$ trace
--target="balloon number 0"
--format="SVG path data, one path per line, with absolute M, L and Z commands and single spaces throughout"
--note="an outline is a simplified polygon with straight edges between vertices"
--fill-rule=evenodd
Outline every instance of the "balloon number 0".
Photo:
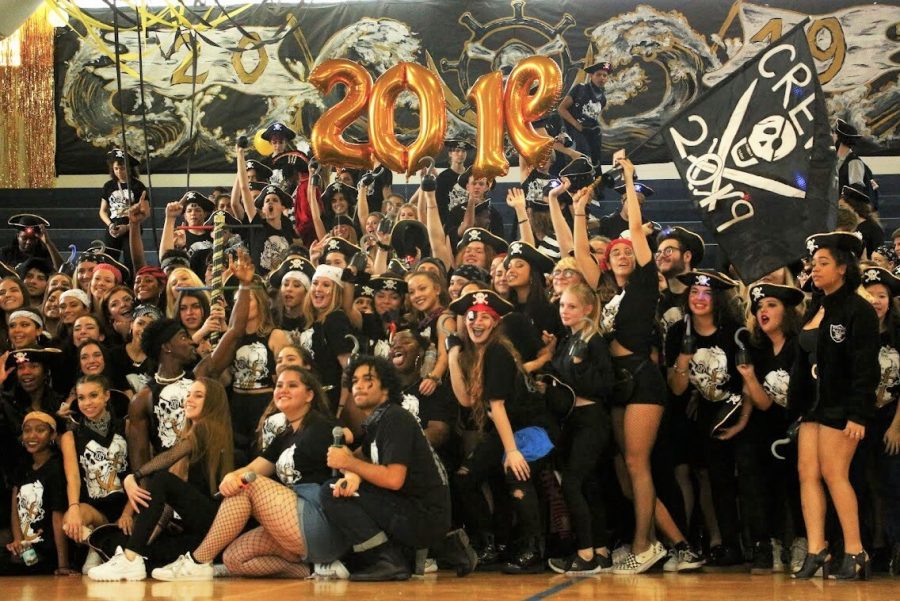
M 313 151 L 320 162 L 333 165 L 371 169 L 376 159 L 392 171 L 413 174 L 422 158 L 437 155 L 443 146 L 446 129 L 446 104 L 440 80 L 430 71 L 415 63 L 399 63 L 384 73 L 373 85 L 371 77 L 361 65 L 345 59 L 330 59 L 317 66 L 308 79 L 322 94 L 328 94 L 337 83 L 343 84 L 346 90 L 344 98 L 325 112 L 314 125 L 310 139 Z M 505 129 L 521 157 L 530 164 L 538 165 L 548 157 L 554 141 L 552 137 L 536 133 L 531 123 L 554 107 L 560 96 L 562 77 L 558 65 L 549 57 L 533 56 L 519 62 L 510 74 L 504 91 L 501 73 L 495 72 L 480 76 L 466 97 L 476 110 L 476 155 L 472 170 L 477 177 L 494 177 L 508 173 L 509 164 L 504 155 L 503 136 Z M 395 132 L 395 103 L 400 94 L 408 90 L 417 95 L 419 106 L 419 135 L 411 145 L 405 146 L 398 141 Z M 343 139 L 342 132 L 367 111 L 369 144 L 350 144 Z M 531 94 L 531 89 L 536 82 L 537 90 Z

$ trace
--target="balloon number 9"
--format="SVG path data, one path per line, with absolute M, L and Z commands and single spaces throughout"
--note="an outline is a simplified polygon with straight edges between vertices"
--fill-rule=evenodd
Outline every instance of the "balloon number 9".
M 346 87 L 345 98 L 327 110 L 314 125 L 310 139 L 313 151 L 321 163 L 357 168 L 372 169 L 374 158 L 392 171 L 412 174 L 422 158 L 436 156 L 442 148 L 447 125 L 445 97 L 439 79 L 427 69 L 414 63 L 399 63 L 384 73 L 373 85 L 371 77 L 361 65 L 344 59 L 330 59 L 317 66 L 308 79 L 322 94 L 328 94 L 337 82 Z M 536 133 L 531 123 L 554 107 L 560 96 L 562 77 L 558 65 L 549 57 L 533 56 L 519 62 L 510 74 L 504 91 L 501 73 L 494 72 L 481 76 L 472 87 L 467 96 L 477 113 L 476 154 L 473 171 L 477 177 L 494 177 L 507 174 L 509 166 L 503 148 L 504 126 L 521 157 L 530 165 L 539 165 L 548 158 L 554 138 Z M 419 135 L 411 145 L 405 146 L 398 141 L 395 132 L 395 105 L 400 93 L 411 90 L 417 97 L 419 106 Z M 343 139 L 342 132 L 368 110 L 369 144 L 350 144 Z M 536 82 L 536 92 L 530 92 Z

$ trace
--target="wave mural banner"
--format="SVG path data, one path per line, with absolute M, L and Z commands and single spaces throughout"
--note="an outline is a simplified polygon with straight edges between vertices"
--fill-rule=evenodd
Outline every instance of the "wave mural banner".
M 842 117 L 863 133 L 862 154 L 900 154 L 900 79 L 900 6 L 866 3 L 853 6 L 842 0 L 772 0 L 768 3 L 682 2 L 675 11 L 671 2 L 588 2 L 572 0 L 512 0 L 492 2 L 448 2 L 444 0 L 309 3 L 284 0 L 226 6 L 191 9 L 187 2 L 174 18 L 171 8 L 141 8 L 140 3 L 119 3 L 119 53 L 121 57 L 121 93 L 118 88 L 112 10 L 87 8 L 70 13 L 69 28 L 57 30 L 54 49 L 56 100 L 57 167 L 61 174 L 105 172 L 104 153 L 111 145 L 121 144 L 121 101 L 129 150 L 144 157 L 144 117 L 154 172 L 183 172 L 189 155 L 192 171 L 232 171 L 235 139 L 280 119 L 299 133 L 301 147 L 321 113 L 340 99 L 340 90 L 324 96 L 307 81 L 310 71 L 327 59 L 345 58 L 362 64 L 375 79 L 402 60 L 420 64 L 439 77 L 447 102 L 447 136 L 475 140 L 476 113 L 465 97 L 479 76 L 492 71 L 508 72 L 518 61 L 533 54 L 551 57 L 561 69 L 565 91 L 586 79 L 581 67 L 602 60 L 612 64 L 602 121 L 605 165 L 614 149 L 632 147 L 650 138 L 666 122 L 734 72 L 795 23 L 808 18 L 804 30 L 831 118 Z M 418 121 L 415 95 L 402 95 L 396 109 L 398 134 L 414 137 Z M 671 161 L 666 145 L 657 137 L 643 146 L 639 162 Z M 348 136 L 359 138 L 368 130 L 364 117 L 349 128 Z M 146 29 L 137 35 L 135 6 L 144 11 Z
M 809 235 L 833 229 L 836 212 L 835 152 L 831 149 L 831 129 L 825 99 L 802 22 L 722 80 L 661 130 L 678 170 L 707 226 L 746 284 L 802 257 L 807 252 L 803 242 Z

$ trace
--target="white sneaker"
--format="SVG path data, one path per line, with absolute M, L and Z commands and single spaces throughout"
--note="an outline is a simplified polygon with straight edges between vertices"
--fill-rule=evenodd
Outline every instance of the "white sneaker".
M 190 553 L 185 553 L 173 562 L 163 567 L 154 569 L 151 576 L 155 579 L 165 581 L 207 581 L 214 579 L 214 569 L 212 564 L 204 564 L 198 563 L 191 557 Z
M 99 553 L 94 549 L 90 548 L 87 555 L 84 563 L 81 570 L 83 575 L 88 575 L 89 570 L 102 564 L 103 560 Z
M 439 568 L 437 563 L 434 558 L 426 558 L 424 565 L 424 573 L 427 574 L 434 573 L 438 572 Z
M 668 549 L 667 559 L 663 567 L 664 572 L 678 572 L 679 555 L 678 550 L 674 548 Z
M 324 579 L 348 580 L 350 575 L 348 570 L 344 564 L 339 560 L 336 560 L 327 564 L 315 563 L 312 577 Z
M 134 560 L 129 560 L 121 547 L 117 547 L 115 554 L 110 560 L 89 570 L 87 575 L 91 580 L 100 581 L 117 581 L 122 580 L 131 581 L 146 580 L 146 570 L 143 558 L 138 554 Z
M 798 572 L 802 567 L 808 551 L 808 543 L 806 538 L 802 537 L 795 538 L 791 546 L 791 563 L 790 568 L 792 574 Z
M 652 568 L 656 563 L 667 555 L 666 549 L 660 542 L 656 541 L 645 551 L 636 555 L 630 552 L 627 555 L 621 562 L 613 565 L 612 573 L 622 575 L 640 574 Z

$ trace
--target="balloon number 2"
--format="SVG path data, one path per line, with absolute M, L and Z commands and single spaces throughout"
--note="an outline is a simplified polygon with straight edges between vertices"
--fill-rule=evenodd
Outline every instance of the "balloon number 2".
M 412 174 L 422 158 L 437 155 L 442 148 L 447 127 L 445 98 L 440 80 L 430 71 L 418 64 L 402 62 L 389 69 L 373 84 L 371 76 L 360 64 L 344 59 L 330 59 L 317 66 L 308 79 L 323 95 L 329 93 L 337 83 L 345 87 L 344 98 L 326 111 L 314 125 L 310 140 L 313 151 L 321 163 L 371 170 L 376 160 L 393 171 Z M 480 76 L 466 96 L 477 112 L 476 155 L 472 170 L 476 176 L 493 178 L 507 173 L 509 166 L 503 147 L 504 129 L 522 158 L 531 165 L 538 165 L 548 158 L 554 139 L 536 132 L 531 124 L 554 107 L 559 98 L 562 85 L 561 71 L 553 60 L 543 56 L 533 56 L 519 62 L 510 74 L 504 91 L 501 72 L 494 72 Z M 409 147 L 400 143 L 394 133 L 396 100 L 403 91 L 410 91 L 417 96 L 419 107 L 419 134 Z M 367 108 L 369 143 L 349 143 L 341 137 L 344 130 L 366 113 Z

